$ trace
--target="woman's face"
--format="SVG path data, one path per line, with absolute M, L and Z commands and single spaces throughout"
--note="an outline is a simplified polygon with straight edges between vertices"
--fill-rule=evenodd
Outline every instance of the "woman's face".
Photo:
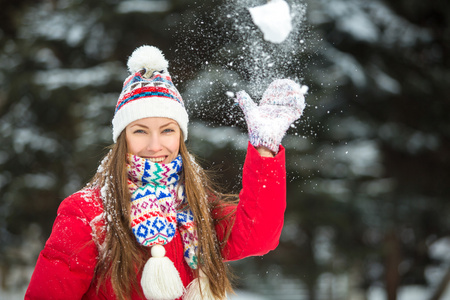
M 149 159 L 153 162 L 158 163 L 169 163 L 175 159 L 179 154 L 181 130 L 177 122 L 169 118 L 157 117 L 150 117 L 137 120 L 131 123 L 125 128 L 127 145 L 129 153 L 136 155 L 140 157 Z

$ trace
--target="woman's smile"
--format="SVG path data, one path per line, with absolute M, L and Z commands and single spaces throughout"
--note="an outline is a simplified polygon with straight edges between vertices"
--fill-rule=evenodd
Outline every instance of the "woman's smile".
M 160 163 L 165 160 L 166 156 L 161 156 L 163 157 L 142 157 L 147 159 L 154 163 Z

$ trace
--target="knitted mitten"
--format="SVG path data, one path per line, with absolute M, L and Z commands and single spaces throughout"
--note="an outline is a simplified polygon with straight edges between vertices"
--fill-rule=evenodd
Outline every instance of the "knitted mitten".
M 307 86 L 301 86 L 289 79 L 279 79 L 273 81 L 264 93 L 259 105 L 255 104 L 248 94 L 244 91 L 241 91 L 236 94 L 236 99 L 244 113 L 247 124 L 251 144 L 256 147 L 261 146 L 265 146 L 275 153 L 277 153 L 282 139 L 291 124 L 301 116 L 305 105 L 304 94 L 309 90 Z

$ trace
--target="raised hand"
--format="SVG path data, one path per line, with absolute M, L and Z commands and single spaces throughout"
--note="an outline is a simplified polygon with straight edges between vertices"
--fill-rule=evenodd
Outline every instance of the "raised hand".
M 250 141 L 253 146 L 258 147 L 263 146 L 268 148 L 275 153 L 278 152 L 281 141 L 289 127 L 294 121 L 300 118 L 305 107 L 305 102 L 304 95 L 308 89 L 306 86 L 301 86 L 293 81 L 288 79 L 277 79 L 271 83 L 264 93 L 259 105 L 256 104 L 245 91 L 241 91 L 236 94 L 236 99 L 244 113 L 248 128 Z

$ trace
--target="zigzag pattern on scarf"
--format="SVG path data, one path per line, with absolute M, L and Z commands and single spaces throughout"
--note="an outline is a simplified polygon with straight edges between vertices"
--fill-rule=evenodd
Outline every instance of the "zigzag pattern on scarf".
M 145 164 L 144 173 L 142 179 L 143 184 L 150 183 L 152 183 L 156 185 L 165 184 L 164 182 L 161 182 L 161 179 L 164 178 L 161 173 L 164 171 L 159 164 L 153 164 L 155 165 L 150 164 L 150 161 L 146 161 Z
M 133 198 L 132 201 L 135 201 L 145 197 L 150 197 L 153 195 L 158 199 L 170 198 L 173 196 L 166 186 L 157 186 L 149 184 L 146 185 L 138 188 L 134 190 L 133 194 Z

